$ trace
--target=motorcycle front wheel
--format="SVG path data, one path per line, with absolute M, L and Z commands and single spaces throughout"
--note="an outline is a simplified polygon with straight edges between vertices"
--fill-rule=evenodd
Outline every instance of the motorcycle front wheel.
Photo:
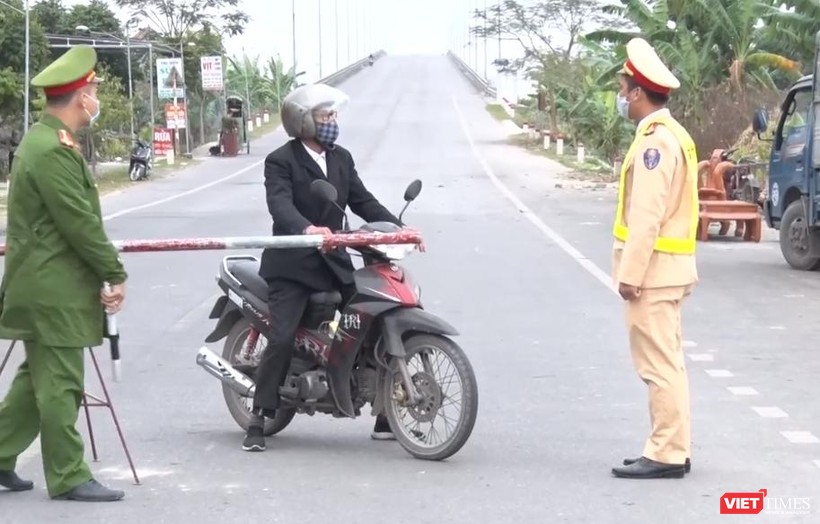
M 228 334 L 225 342 L 222 357 L 233 366 L 240 364 L 248 364 L 242 360 L 242 352 L 250 332 L 250 322 L 243 318 L 236 322 Z M 241 395 L 226 385 L 222 383 L 223 396 L 229 411 L 234 420 L 243 430 L 247 432 L 251 417 L 252 399 Z M 265 418 L 264 431 L 264 436 L 272 436 L 283 430 L 289 425 L 296 413 L 296 409 L 278 409 L 273 419 Z M 261 337 L 256 341 L 260 348 L 254 348 L 260 356 L 263 349 Z
M 470 437 L 477 417 L 478 393 L 474 372 L 464 351 L 455 342 L 441 335 L 419 334 L 410 337 L 404 341 L 406 355 L 405 359 L 411 379 L 422 398 L 417 404 L 410 401 L 396 358 L 390 362 L 390 372 L 386 374 L 382 392 L 384 396 L 386 416 L 392 431 L 400 445 L 415 458 L 427 460 L 444 460 L 459 451 Z
M 144 167 L 140 165 L 136 165 L 131 171 L 130 173 L 130 177 L 131 181 L 137 181 L 142 178 L 142 177 L 144 173 Z

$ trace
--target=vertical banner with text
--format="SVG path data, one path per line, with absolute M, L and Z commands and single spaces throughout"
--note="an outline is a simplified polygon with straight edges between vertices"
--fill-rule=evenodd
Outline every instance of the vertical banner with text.
M 203 56 L 201 59 L 201 71 L 202 87 L 204 91 L 221 91 L 224 89 L 222 56 Z

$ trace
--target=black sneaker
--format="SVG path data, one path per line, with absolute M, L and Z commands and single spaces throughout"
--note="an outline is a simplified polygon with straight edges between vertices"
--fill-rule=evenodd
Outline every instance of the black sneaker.
M 243 450 L 248 451 L 264 451 L 266 448 L 263 426 L 264 422 L 264 417 L 258 416 L 254 416 L 251 421 L 243 443 Z
M 372 432 L 370 437 L 374 440 L 379 440 L 383 441 L 390 440 L 396 440 L 395 436 L 390 428 L 389 423 L 384 415 L 378 415 Z

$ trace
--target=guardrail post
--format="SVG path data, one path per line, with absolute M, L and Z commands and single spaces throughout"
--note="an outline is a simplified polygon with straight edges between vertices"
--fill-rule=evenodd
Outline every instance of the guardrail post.
M 583 164 L 585 159 L 585 150 L 584 145 L 583 143 L 579 143 L 577 149 L 577 161 L 579 164 Z
M 556 145 L 556 154 L 560 156 L 564 155 L 563 154 L 564 141 L 562 133 L 557 136 Z
M 551 132 L 549 131 L 544 131 L 543 142 L 543 146 L 544 150 L 548 150 L 550 149 L 551 141 Z

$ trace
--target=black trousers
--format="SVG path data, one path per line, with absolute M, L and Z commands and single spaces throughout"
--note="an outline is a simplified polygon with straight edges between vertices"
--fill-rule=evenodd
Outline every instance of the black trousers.
M 272 418 L 280 405 L 279 389 L 285 382 L 294 351 L 295 335 L 306 309 L 310 295 L 318 291 L 293 281 L 280 279 L 273 279 L 268 281 L 269 292 L 268 303 L 271 319 L 271 331 L 255 377 L 256 387 L 253 402 L 253 412 Z M 343 308 L 353 296 L 356 288 L 352 285 L 339 285 L 338 289 L 342 295 L 342 302 L 339 307 Z

